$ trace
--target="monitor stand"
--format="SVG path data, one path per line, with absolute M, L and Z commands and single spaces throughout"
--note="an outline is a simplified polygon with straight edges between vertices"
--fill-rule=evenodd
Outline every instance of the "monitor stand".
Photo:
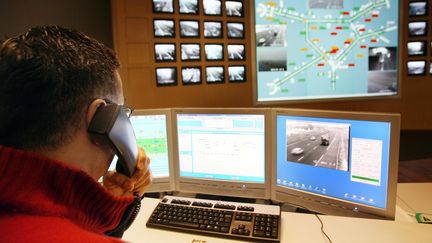
M 195 198 L 202 199 L 214 200 L 223 201 L 239 202 L 244 203 L 256 203 L 256 199 L 250 198 L 246 198 L 227 196 L 212 195 L 206 194 L 196 194 Z

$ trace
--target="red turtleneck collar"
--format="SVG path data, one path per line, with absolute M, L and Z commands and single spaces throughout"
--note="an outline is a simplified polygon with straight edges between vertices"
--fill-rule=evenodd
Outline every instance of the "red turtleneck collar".
M 127 206 L 133 202 L 133 197 L 115 197 L 84 172 L 55 160 L 50 159 L 34 153 L 6 147 L 0 146 L 0 218 L 16 215 L 20 215 L 50 218 L 60 218 L 88 231 L 99 234 L 115 228 L 118 224 Z

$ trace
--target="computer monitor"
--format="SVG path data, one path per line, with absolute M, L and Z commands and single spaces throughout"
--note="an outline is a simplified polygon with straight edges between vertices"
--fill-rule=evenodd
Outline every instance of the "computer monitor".
M 144 149 L 151 161 L 150 166 L 153 178 L 151 186 L 145 191 L 148 192 L 175 191 L 174 177 L 174 171 L 172 147 L 171 113 L 170 109 L 150 109 L 148 110 L 134 110 L 130 119 L 134 130 L 138 145 Z
M 331 111 L 284 109 L 272 109 L 272 136 L 274 145 L 272 165 L 271 198 L 278 202 L 284 202 L 303 207 L 314 212 L 334 215 L 389 219 L 394 219 L 396 196 L 400 124 L 400 116 L 396 114 L 362 113 Z
M 247 198 L 270 198 L 269 183 L 270 169 L 269 165 L 270 147 L 269 135 L 270 127 L 270 109 L 260 108 L 179 108 L 173 110 L 175 147 L 176 189 L 183 192 Z

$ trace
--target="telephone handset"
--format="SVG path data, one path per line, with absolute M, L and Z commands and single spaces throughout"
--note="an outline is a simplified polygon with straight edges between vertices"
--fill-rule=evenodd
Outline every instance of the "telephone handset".
M 92 120 L 89 125 L 88 130 L 93 139 L 102 144 L 107 145 L 114 151 L 118 158 L 116 166 L 116 171 L 130 177 L 134 174 L 138 156 L 138 149 L 133 128 L 128 116 L 121 105 L 110 103 L 106 105 L 98 107 Z

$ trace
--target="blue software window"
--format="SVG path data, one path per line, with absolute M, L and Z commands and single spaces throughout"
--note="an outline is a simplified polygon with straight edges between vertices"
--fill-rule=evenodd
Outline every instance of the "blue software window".
M 265 148 L 264 115 L 248 114 L 178 114 L 177 118 L 180 176 L 201 179 L 216 179 L 221 180 L 263 183 L 265 179 Z
M 277 168 L 276 185 L 326 196 L 380 208 L 386 208 L 389 159 L 390 133 L 390 123 L 386 122 L 350 120 L 342 119 L 318 118 L 277 115 L 277 142 L 276 146 Z

